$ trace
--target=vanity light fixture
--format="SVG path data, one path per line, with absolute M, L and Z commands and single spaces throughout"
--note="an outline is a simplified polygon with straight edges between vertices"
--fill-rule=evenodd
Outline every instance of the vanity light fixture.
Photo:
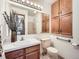
M 37 6 L 36 2 L 35 4 L 34 2 L 34 6 Z
M 43 8 L 41 5 L 34 3 L 28 0 L 9 0 L 23 5 L 24 5 L 34 9 L 39 10 L 41 11 Z
M 31 2 L 27 0 L 26 3 L 30 4 L 29 3 Z
M 34 14 L 38 13 L 36 12 L 38 11 L 34 11 Z
M 22 0 L 22 2 L 25 2 L 25 0 Z
M 40 8 L 40 5 L 38 5 L 38 8 Z
M 42 5 L 41 8 L 42 9 L 43 9 Z
M 32 5 L 35 3 L 31 2 L 31 6 Z

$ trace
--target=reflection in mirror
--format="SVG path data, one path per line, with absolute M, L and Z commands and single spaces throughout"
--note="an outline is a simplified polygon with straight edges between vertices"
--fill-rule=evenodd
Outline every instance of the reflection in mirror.
M 49 15 L 42 13 L 42 32 L 44 33 L 48 33 L 49 31 Z
M 36 17 L 36 13 L 38 12 L 30 10 L 28 12 L 28 34 L 36 34 L 36 18 L 35 20 Z
M 17 35 L 24 35 L 25 33 L 25 23 L 24 25 L 25 16 L 21 14 L 16 14 L 16 29 Z

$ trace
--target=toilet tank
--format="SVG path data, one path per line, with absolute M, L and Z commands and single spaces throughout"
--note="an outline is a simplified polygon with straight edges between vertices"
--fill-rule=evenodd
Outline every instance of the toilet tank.
M 51 46 L 54 46 L 53 41 L 52 43 L 51 39 L 47 38 L 45 38 L 41 40 L 41 44 L 43 48 L 47 48 Z

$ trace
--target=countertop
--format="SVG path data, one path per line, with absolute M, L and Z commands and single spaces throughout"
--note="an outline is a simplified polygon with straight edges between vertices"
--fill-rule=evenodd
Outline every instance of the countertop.
M 25 39 L 27 40 L 20 41 L 16 41 L 16 42 L 4 45 L 3 44 L 3 48 L 4 52 L 8 52 L 19 49 L 26 48 L 32 46 L 37 45 L 41 43 L 39 40 L 35 39 Z

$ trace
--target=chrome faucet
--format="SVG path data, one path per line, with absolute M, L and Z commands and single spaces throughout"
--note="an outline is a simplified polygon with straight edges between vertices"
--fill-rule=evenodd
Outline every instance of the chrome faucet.
M 20 41 L 23 41 L 24 39 L 22 36 Z

